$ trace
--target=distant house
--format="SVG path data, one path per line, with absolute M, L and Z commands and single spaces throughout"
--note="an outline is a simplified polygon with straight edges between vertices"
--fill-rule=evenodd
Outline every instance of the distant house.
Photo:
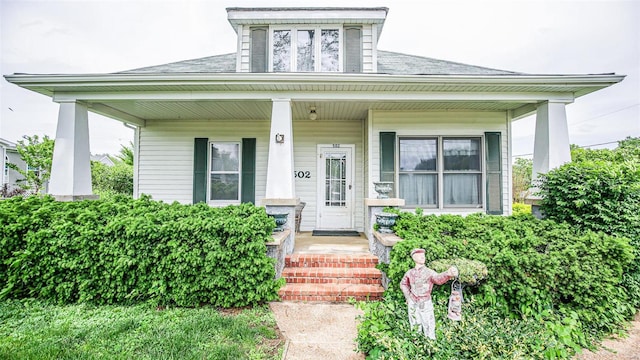
M 0 185 L 2 186 L 7 185 L 7 190 L 10 191 L 15 188 L 20 187 L 20 183 L 24 178 L 21 174 L 14 170 L 9 168 L 8 164 L 11 163 L 15 164 L 22 169 L 27 169 L 27 165 L 22 159 L 16 149 L 16 144 L 7 140 L 0 138 L 0 163 L 2 171 L 0 175 Z
M 293 207 L 300 201 L 306 202 L 301 229 L 346 229 L 362 231 L 367 227 L 367 207 L 376 202 L 375 181 L 393 182 L 392 196 L 407 209 L 423 208 L 425 213 L 467 213 L 511 214 L 511 193 L 512 121 L 536 113 L 534 173 L 544 173 L 570 160 L 568 131 L 565 107 L 579 97 L 623 81 L 624 76 L 612 74 L 558 75 L 529 74 L 481 67 L 425 57 L 380 50 L 377 45 L 387 14 L 387 7 L 366 8 L 227 8 L 228 20 L 237 34 L 236 52 L 109 74 L 41 75 L 17 74 L 4 76 L 11 83 L 51 97 L 61 105 L 49 192 L 64 200 L 91 196 L 87 111 L 92 111 L 135 126 L 134 195 L 149 194 L 155 199 L 185 203 L 205 202 L 213 206 L 250 202 L 275 207 Z
M 111 157 L 107 154 L 98 154 L 94 155 L 91 155 L 89 160 L 99 162 L 107 166 L 114 166 L 114 162 Z

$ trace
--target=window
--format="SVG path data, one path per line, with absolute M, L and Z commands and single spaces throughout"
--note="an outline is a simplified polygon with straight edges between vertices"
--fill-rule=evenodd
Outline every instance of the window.
M 210 150 L 210 183 L 209 200 L 214 201 L 222 201 L 231 202 L 240 201 L 240 147 L 239 143 L 211 143 Z
M 482 190 L 481 138 L 477 137 L 423 137 L 405 137 L 399 139 L 399 196 L 404 199 L 407 206 L 444 207 L 482 207 Z
M 302 28 L 273 29 L 271 39 L 272 46 L 271 57 L 271 70 L 274 72 L 312 72 L 316 71 L 329 72 L 335 72 L 340 71 L 340 54 L 341 50 L 340 43 L 341 32 L 339 28 L 332 28 L 300 27 Z
M 5 156 L 4 167 L 3 172 L 4 170 L 4 174 L 3 181 L 4 183 L 8 183 L 9 179 L 9 160 L 8 156 Z

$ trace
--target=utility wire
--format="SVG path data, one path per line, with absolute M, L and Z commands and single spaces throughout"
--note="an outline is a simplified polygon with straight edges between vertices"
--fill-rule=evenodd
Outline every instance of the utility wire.
M 612 141 L 610 142 L 609 142 L 594 144 L 579 146 L 576 147 L 580 148 L 585 148 L 593 146 L 607 145 L 610 144 L 618 143 L 620 141 Z M 530 153 L 526 154 L 512 155 L 512 157 L 517 157 L 532 156 L 533 154 L 534 153 Z

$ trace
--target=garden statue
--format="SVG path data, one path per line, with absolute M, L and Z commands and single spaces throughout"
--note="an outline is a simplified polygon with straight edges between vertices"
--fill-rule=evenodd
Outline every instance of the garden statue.
M 415 263 L 415 267 L 406 272 L 399 286 L 403 292 L 407 302 L 409 322 L 412 328 L 417 326 L 418 330 L 424 333 L 425 336 L 435 340 L 435 319 L 432 300 L 431 302 L 431 292 L 434 284 L 442 285 L 452 278 L 458 276 L 458 270 L 455 266 L 451 266 L 446 272 L 441 273 L 437 273 L 433 270 L 425 266 L 425 249 L 412 249 L 411 256 Z

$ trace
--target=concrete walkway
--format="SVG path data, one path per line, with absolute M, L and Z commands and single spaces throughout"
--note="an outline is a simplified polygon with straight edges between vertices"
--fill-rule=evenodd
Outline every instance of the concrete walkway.
M 363 313 L 352 305 L 346 304 L 316 303 L 282 302 L 273 302 L 268 305 L 274 314 L 279 328 L 288 341 L 288 346 L 285 350 L 284 359 L 291 360 L 312 360 L 316 359 L 329 360 L 350 360 L 365 359 L 364 355 L 355 352 L 356 345 L 355 340 L 357 335 L 356 324 L 356 316 Z

